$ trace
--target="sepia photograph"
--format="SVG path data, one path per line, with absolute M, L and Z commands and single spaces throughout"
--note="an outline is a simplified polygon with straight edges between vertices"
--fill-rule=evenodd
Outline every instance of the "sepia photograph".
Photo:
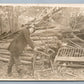
M 84 5 L 67 5 L 47 4 L 0 4 L 0 80 L 9 80 L 9 81 L 13 80 L 30 81 L 28 80 L 37 81 L 43 81 L 47 80 L 48 81 L 67 81 L 74 80 L 78 81 L 79 80 L 83 80 L 84 82 Z

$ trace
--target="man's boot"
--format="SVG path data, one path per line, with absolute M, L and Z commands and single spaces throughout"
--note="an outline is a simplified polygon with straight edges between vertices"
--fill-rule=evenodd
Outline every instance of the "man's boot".
M 18 75 L 21 79 L 23 75 L 23 70 L 22 69 L 18 69 L 20 70 L 17 70 Z
M 12 67 L 8 67 L 7 73 L 9 77 L 10 76 L 12 75 Z

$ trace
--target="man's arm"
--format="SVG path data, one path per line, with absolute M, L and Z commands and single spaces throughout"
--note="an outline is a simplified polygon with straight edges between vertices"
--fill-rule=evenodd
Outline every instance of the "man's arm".
M 23 32 L 25 38 L 27 42 L 32 49 L 34 49 L 34 45 L 30 37 L 30 33 L 28 29 L 24 29 Z

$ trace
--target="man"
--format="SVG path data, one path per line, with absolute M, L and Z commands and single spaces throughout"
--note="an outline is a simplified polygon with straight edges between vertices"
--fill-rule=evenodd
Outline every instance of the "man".
M 30 38 L 30 33 L 29 29 L 33 27 L 32 26 L 30 28 L 30 26 L 26 24 L 26 25 L 23 26 L 26 27 L 21 30 L 20 31 L 18 35 L 19 36 L 16 36 L 12 42 L 10 44 L 8 48 L 8 50 L 9 50 L 11 54 L 9 63 L 8 68 L 8 74 L 11 75 L 13 65 L 15 64 L 17 72 L 20 74 L 22 70 L 20 66 L 20 62 L 19 57 L 22 53 L 24 50 L 24 49 L 27 45 L 28 43 L 30 47 L 34 50 L 35 49 L 32 41 Z M 33 28 L 33 29 L 34 29 L 35 28 Z M 32 30 L 32 32 L 33 32 L 33 31 Z

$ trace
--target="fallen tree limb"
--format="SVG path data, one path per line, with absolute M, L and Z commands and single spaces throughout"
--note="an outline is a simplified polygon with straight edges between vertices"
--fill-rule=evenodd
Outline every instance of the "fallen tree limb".
M 81 48 L 81 46 L 73 42 L 72 40 L 68 39 L 68 40 L 79 48 Z

